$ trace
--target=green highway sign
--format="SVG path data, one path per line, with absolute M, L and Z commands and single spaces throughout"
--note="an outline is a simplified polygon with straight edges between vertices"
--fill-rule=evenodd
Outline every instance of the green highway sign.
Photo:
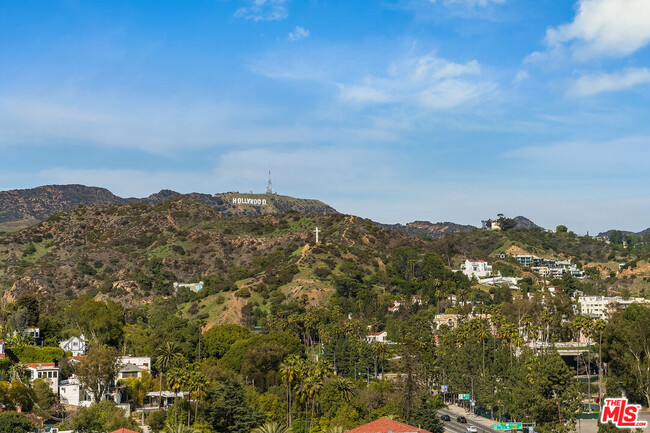
M 494 425 L 494 429 L 497 430 L 517 430 L 522 429 L 522 423 L 495 423 Z
M 469 400 L 470 398 L 470 394 L 459 394 L 459 400 Z

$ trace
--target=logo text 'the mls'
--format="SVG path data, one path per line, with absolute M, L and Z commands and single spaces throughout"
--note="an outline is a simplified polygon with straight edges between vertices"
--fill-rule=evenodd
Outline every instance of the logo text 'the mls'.
M 601 414 L 601 423 L 607 423 L 611 421 L 615 426 L 621 428 L 638 427 L 647 428 L 647 421 L 638 421 L 638 416 L 641 405 L 629 404 L 626 398 L 607 398 Z

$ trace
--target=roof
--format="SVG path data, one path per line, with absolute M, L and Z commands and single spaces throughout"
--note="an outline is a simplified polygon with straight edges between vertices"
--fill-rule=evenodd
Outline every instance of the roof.
M 407 424 L 385 418 L 381 418 L 348 431 L 346 433 L 388 433 L 389 431 L 393 433 L 431 433 L 418 427 L 411 426 Z
M 485 261 L 483 260 L 467 260 L 470 262 L 477 263 L 481 263 Z
M 29 363 L 25 364 L 27 367 L 35 369 L 42 368 L 56 367 L 56 364 L 53 362 L 49 363 Z
M 128 372 L 139 372 L 143 370 L 142 368 L 138 366 L 131 363 L 127 363 L 120 368 L 119 372 L 123 372 L 121 373 Z
M 116 430 L 110 433 L 138 433 L 134 431 L 129 429 L 123 428 Z

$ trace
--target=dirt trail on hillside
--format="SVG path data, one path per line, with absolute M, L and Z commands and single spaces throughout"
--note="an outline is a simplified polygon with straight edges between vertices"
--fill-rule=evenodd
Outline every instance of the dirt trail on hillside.
M 302 250 L 301 255 L 302 256 L 298 259 L 297 264 L 300 264 L 305 258 L 309 252 L 310 248 L 310 245 L 306 243 Z
M 341 237 L 347 242 L 351 245 L 349 246 L 353 246 L 355 242 L 347 238 L 347 233 L 349 229 L 349 227 L 346 227 L 342 233 Z M 354 216 L 351 215 L 347 217 L 346 216 L 345 220 L 352 224 L 354 220 Z

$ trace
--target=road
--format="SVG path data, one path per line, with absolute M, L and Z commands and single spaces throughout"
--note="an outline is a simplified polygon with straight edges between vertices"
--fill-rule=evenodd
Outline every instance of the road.
M 493 426 L 493 422 L 487 419 L 478 417 L 476 417 L 482 421 L 479 423 L 473 421 L 477 418 L 468 415 L 464 415 L 469 423 L 465 424 L 461 424 L 456 421 L 458 414 L 447 409 L 440 409 L 438 412 L 439 415 L 445 414 L 450 415 L 451 421 L 443 421 L 445 428 L 445 432 L 452 433 L 466 433 L 468 426 L 472 425 L 476 427 L 479 433 L 504 433 L 501 431 L 497 431 L 487 425 Z

